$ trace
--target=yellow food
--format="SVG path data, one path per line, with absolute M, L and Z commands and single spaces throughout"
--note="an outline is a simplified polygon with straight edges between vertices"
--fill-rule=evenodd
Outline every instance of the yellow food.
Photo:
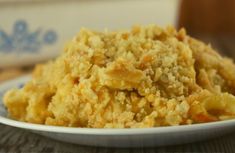
M 7 92 L 4 97 L 4 103 L 8 110 L 10 117 L 17 120 L 34 123 L 61 126 L 100 128 L 138 128 L 177 125 L 216 121 L 235 118 L 235 70 L 235 66 L 231 60 L 220 56 L 209 46 L 186 35 L 184 28 L 177 32 L 173 27 L 161 28 L 155 25 L 149 25 L 147 26 L 135 26 L 130 31 L 104 32 L 97 32 L 86 29 L 82 29 L 76 37 L 66 45 L 64 52 L 55 60 L 42 65 L 37 65 L 34 71 L 32 80 L 25 84 L 24 88 L 18 89 L 13 89 Z

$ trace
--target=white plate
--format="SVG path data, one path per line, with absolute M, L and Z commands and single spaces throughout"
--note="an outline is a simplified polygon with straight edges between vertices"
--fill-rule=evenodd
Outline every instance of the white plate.
M 234 129 L 235 125 L 235 120 L 231 120 L 209 123 L 190 125 L 177 126 L 167 127 L 145 128 L 141 129 L 101 129 L 79 128 L 60 127 L 52 126 L 40 125 L 28 123 L 21 122 L 10 119 L 6 117 L 7 113 L 2 103 L 0 103 L 0 123 L 20 128 L 26 129 L 39 134 L 61 141 L 79 144 L 86 145 L 95 146 L 118 147 L 139 147 L 154 146 L 169 145 L 185 143 L 193 142 L 210 138 L 224 134 L 230 132 Z M 8 89 L 14 87 L 19 87 L 31 78 L 29 76 L 25 76 L 2 84 L 0 87 L 0 100 L 4 92 Z

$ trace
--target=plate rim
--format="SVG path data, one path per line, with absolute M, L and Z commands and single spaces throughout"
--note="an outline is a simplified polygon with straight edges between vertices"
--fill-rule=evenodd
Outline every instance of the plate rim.
M 231 126 L 235 126 L 235 119 L 231 119 L 222 121 L 211 122 L 207 123 L 201 123 L 188 125 L 166 126 L 159 127 L 145 128 L 92 128 L 70 127 L 56 126 L 37 124 L 31 123 L 14 120 L 0 115 L 0 123 L 6 125 L 14 127 L 30 130 L 48 132 L 59 133 L 89 135 L 107 135 L 105 136 L 112 135 L 110 136 L 119 135 L 137 135 L 158 134 L 170 133 L 183 132 L 188 132 L 200 130 L 206 130 L 216 128 L 221 128 Z M 1 92 L 11 86 L 14 85 L 28 81 L 30 79 L 30 75 L 26 75 L 21 77 L 20 77 L 4 82 L 0 84 L 0 92 Z M 2 103 L 2 99 L 0 99 L 1 104 Z

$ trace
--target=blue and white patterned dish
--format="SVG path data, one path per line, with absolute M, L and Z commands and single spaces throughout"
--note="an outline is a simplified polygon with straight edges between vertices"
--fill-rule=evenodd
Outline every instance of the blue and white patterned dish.
M 234 131 L 235 123 L 235 119 L 231 120 L 199 124 L 189 125 L 185 125 L 166 127 L 147 128 L 137 129 L 103 129 L 81 128 L 62 127 L 42 125 L 28 123 L 16 121 L 8 118 L 5 108 L 2 103 L 2 96 L 6 90 L 14 87 L 17 88 L 21 88 L 23 84 L 31 78 L 29 76 L 25 76 L 5 83 L 0 85 L 0 123 L 7 125 L 16 127 L 28 130 L 56 140 L 78 144 L 94 146 L 119 147 L 143 147 L 152 146 L 173 145 L 177 144 L 188 143 L 206 139 L 222 135 L 229 132 Z
M 34 31 L 29 31 L 28 23 L 24 20 L 19 20 L 14 23 L 14 24 L 12 28 L 12 33 L 9 34 L 4 31 L 4 29 L 0 29 L 0 52 L 5 53 L 10 53 L 14 51 L 18 54 L 25 53 L 23 52 L 34 54 L 40 51 L 43 47 L 44 46 L 49 45 L 53 45 L 57 40 L 57 33 L 53 30 L 48 30 L 44 32 L 43 30 L 38 28 Z
M 8 1 L 6 0 L 2 0 L 0 3 L 0 68 L 3 68 L 13 66 L 20 66 L 32 64 L 50 59 L 56 57 L 63 49 L 65 43 L 70 40 L 78 32 L 81 27 L 86 27 L 97 30 L 104 30 L 105 28 L 112 29 L 117 29 L 128 28 L 135 24 L 148 24 L 153 23 L 164 26 L 170 24 L 174 25 L 176 22 L 178 4 L 179 0 L 149 0 L 145 1 L 139 0 L 113 1 L 104 0 L 100 1 L 64 1 L 26 0 L 28 1 L 22 0 L 19 1 L 15 0 Z

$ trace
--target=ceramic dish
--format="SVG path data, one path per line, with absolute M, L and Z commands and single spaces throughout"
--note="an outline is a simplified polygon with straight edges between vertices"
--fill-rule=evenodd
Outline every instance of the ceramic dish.
M 101 129 L 79 128 L 61 127 L 41 125 L 34 124 L 16 121 L 8 118 L 7 113 L 3 105 L 2 101 L 2 97 L 5 91 L 13 87 L 20 88 L 26 82 L 30 79 L 30 76 L 25 76 L 11 81 L 6 82 L 0 85 L 0 123 L 15 127 L 24 129 L 29 130 L 35 133 L 61 141 L 78 144 L 85 145 L 94 146 L 117 147 L 142 147 L 153 146 L 172 145 L 193 142 L 219 136 L 232 131 L 235 126 L 235 120 L 231 120 L 200 124 L 190 125 L 186 125 L 167 127 L 146 128 L 140 129 Z
M 171 25 L 175 25 L 177 16 L 178 0 L 149 0 L 145 1 L 137 0 L 116 1 L 100 0 L 99 1 L 93 0 L 88 1 L 60 0 L 47 1 L 45 0 L 0 0 L 0 68 L 15 66 L 20 66 L 32 64 L 52 58 L 56 57 L 63 49 L 63 45 L 77 33 L 81 27 L 85 27 L 103 31 L 105 28 L 112 29 L 117 29 L 128 28 L 134 24 L 145 24 L 156 23 L 162 26 Z

